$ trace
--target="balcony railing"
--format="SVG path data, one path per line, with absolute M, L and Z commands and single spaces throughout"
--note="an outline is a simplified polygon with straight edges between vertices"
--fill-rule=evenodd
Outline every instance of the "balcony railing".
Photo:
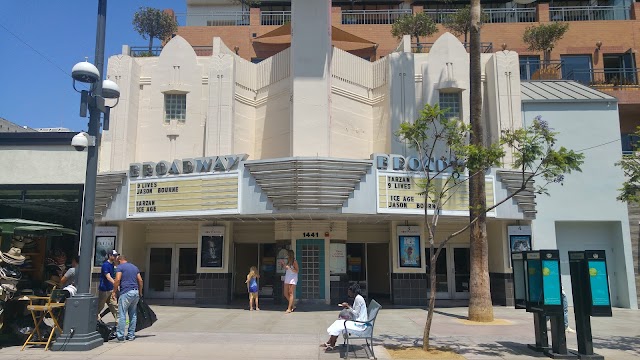
M 411 47 L 413 53 L 428 53 L 433 45 L 435 43 L 427 43 L 419 42 L 421 43 L 412 42 Z M 493 52 L 493 42 L 481 42 L 481 51 L 484 53 L 489 53 Z M 466 50 L 469 51 L 469 43 L 465 42 L 463 44 Z
M 132 57 L 148 57 L 159 56 L 162 50 L 162 46 L 153 46 L 150 51 L 148 46 L 132 46 L 129 50 L 129 55 Z
M 129 48 L 129 55 L 132 57 L 150 57 L 159 56 L 163 48 L 162 46 L 156 46 L 152 47 L 150 52 L 148 46 L 135 46 Z M 212 46 L 192 46 L 197 56 L 211 56 L 213 48 Z
M 482 19 L 484 23 L 513 23 L 536 22 L 536 8 L 493 8 L 491 9 L 484 9 Z M 441 9 L 435 10 L 425 9 L 424 12 L 432 17 L 436 23 L 444 24 L 448 22 L 451 16 L 459 11 L 459 9 Z
M 554 60 L 545 62 L 538 60 L 533 60 L 529 61 L 520 62 L 520 80 L 557 80 L 562 79 L 562 68 L 563 62 L 560 60 Z
M 574 7 L 549 7 L 549 16 L 551 21 L 567 22 L 568 21 L 588 21 L 611 20 L 628 20 L 630 17 L 629 7 L 615 6 L 578 6 Z
M 250 25 L 250 13 L 247 11 L 217 11 L 208 13 L 176 14 L 175 16 L 179 26 L 246 26 Z
M 580 70 L 578 69 L 570 71 L 563 79 L 576 81 L 588 86 L 596 88 L 636 88 L 640 87 L 640 71 L 636 68 L 610 68 L 606 69 L 588 69 Z
M 260 15 L 261 25 L 283 25 L 287 23 L 291 22 L 291 11 L 262 11 Z
M 412 14 L 412 9 L 390 9 L 386 10 L 342 10 L 342 24 L 348 25 L 353 24 L 392 24 L 398 19 L 403 16 Z

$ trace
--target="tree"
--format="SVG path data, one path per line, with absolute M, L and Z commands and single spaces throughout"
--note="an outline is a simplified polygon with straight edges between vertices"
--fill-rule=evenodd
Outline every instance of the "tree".
M 635 152 L 639 146 L 637 141 L 633 145 L 634 153 L 627 155 L 623 155 L 621 161 L 615 164 L 622 168 L 626 179 L 621 189 L 619 189 L 620 193 L 617 199 L 629 203 L 640 203 L 640 160 Z M 634 135 L 637 140 L 639 135 L 640 137 L 640 126 Z
M 542 178 L 544 185 L 535 188 L 535 192 L 549 194 L 546 190 L 547 185 L 553 182 L 561 182 L 564 178 L 564 174 L 579 170 L 585 155 L 561 147 L 556 150 L 556 133 L 538 116 L 528 128 L 503 131 L 500 143 L 487 146 L 478 146 L 467 141 L 468 137 L 472 131 L 472 127 L 455 118 L 446 118 L 447 111 L 427 104 L 413 123 L 403 122 L 394 134 L 409 144 L 417 153 L 418 158 L 422 159 L 421 178 L 417 183 L 424 201 L 424 224 L 428 234 L 430 264 L 429 269 L 430 294 L 429 309 L 423 335 L 423 349 L 428 352 L 430 345 L 429 338 L 435 305 L 436 289 L 436 266 L 439 254 L 449 241 L 476 225 L 487 213 L 528 188 L 536 178 Z M 470 212 L 470 222 L 436 242 L 435 236 L 440 213 L 456 193 L 465 191 L 464 185 L 469 181 L 476 178 L 484 180 L 484 174 L 489 168 L 501 165 L 499 160 L 505 156 L 505 147 L 512 150 L 514 161 L 513 165 L 521 174 L 521 186 L 514 192 L 487 208 Z M 445 165 L 434 166 L 437 162 Z
M 470 6 L 465 7 L 460 9 L 455 13 L 449 15 L 445 18 L 444 27 L 448 29 L 450 32 L 459 37 L 464 35 L 464 42 L 467 43 L 468 35 L 470 31 L 471 25 L 471 21 Z M 485 23 L 488 19 L 487 13 L 482 12 L 481 17 L 481 23 Z
M 392 24 L 391 34 L 400 40 L 405 35 L 410 35 L 411 37 L 416 39 L 418 52 L 421 52 L 420 37 L 427 37 L 432 35 L 437 32 L 437 26 L 433 20 L 432 17 L 425 13 L 419 13 L 411 15 L 406 15 L 399 18 Z
M 145 39 L 149 38 L 149 53 L 152 53 L 153 39 L 156 38 L 162 41 L 168 40 L 177 30 L 177 23 L 175 18 L 169 14 L 162 11 L 163 10 L 147 7 L 141 7 L 134 15 L 132 23 L 136 31 Z
M 251 7 L 256 7 L 260 5 L 262 1 L 258 0 L 230 0 L 231 2 L 236 4 L 240 4 L 244 6 Z
M 548 66 L 550 59 L 550 55 L 557 42 L 558 41 L 563 38 L 564 34 L 569 30 L 569 23 L 552 22 L 547 24 L 541 24 L 537 26 L 531 26 L 526 28 L 523 36 L 523 40 L 528 46 L 528 50 L 533 51 L 542 51 L 544 55 L 544 64 Z
M 490 289 L 490 281 L 488 267 L 488 242 L 486 230 L 486 194 L 484 174 L 483 171 L 469 180 L 470 233 L 470 297 L 468 311 L 468 316 L 470 321 L 487 322 L 493 321 L 493 310 Z M 482 121 L 482 93 L 481 70 L 481 39 L 480 35 L 481 23 L 481 7 L 480 0 L 471 0 L 470 13 L 469 46 L 470 70 L 470 123 L 471 127 L 470 138 L 470 143 L 478 149 L 484 149 L 484 129 L 485 125 Z M 481 169 L 470 167 L 470 171 L 475 173 Z

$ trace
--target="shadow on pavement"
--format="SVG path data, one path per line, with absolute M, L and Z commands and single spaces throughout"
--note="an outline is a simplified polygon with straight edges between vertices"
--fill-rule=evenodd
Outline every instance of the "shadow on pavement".
M 593 337 L 594 343 L 594 350 L 597 354 L 597 349 L 605 349 L 620 350 L 628 352 L 640 357 L 640 335 L 635 337 L 621 336 L 615 336 L 608 338 Z
M 468 318 L 467 316 L 459 315 L 455 314 L 447 313 L 443 311 L 435 310 L 434 308 L 434 314 L 437 314 L 449 317 L 466 320 Z
M 526 355 L 535 358 L 546 358 L 543 354 L 530 350 L 526 344 L 507 341 L 499 341 L 487 343 L 471 344 L 465 342 L 466 337 L 457 337 L 454 336 L 445 338 L 441 337 L 431 339 L 433 346 L 450 348 L 460 355 L 474 357 L 478 356 L 490 358 L 508 358 L 515 355 Z M 422 338 L 403 336 L 397 336 L 384 334 L 374 337 L 374 344 L 379 345 L 382 343 L 386 345 L 397 345 L 410 347 L 413 346 L 422 346 Z

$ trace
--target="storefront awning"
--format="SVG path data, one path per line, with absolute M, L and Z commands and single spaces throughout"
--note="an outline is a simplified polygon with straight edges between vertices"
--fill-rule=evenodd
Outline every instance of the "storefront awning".
M 0 227 L 4 233 L 41 233 L 45 232 L 49 235 L 57 236 L 64 235 L 78 235 L 77 231 L 63 227 L 62 225 L 50 223 L 21 219 L 0 219 Z
M 65 235 L 78 235 L 77 231 L 71 229 L 59 227 L 59 225 L 53 226 L 39 226 L 34 225 L 30 226 L 20 226 L 14 228 L 14 232 L 31 233 L 40 233 L 45 232 L 51 235 L 58 235 L 56 234 Z
M 370 48 L 375 47 L 376 43 L 365 39 L 345 31 L 334 26 L 332 26 L 332 42 L 335 46 L 336 43 L 348 43 L 350 44 L 349 48 Z M 291 44 L 291 24 L 285 24 L 267 33 L 255 38 L 254 42 L 269 44 Z
M 0 219 L 0 225 L 9 224 L 13 224 L 16 226 L 26 226 L 31 225 L 40 226 L 55 227 L 62 228 L 62 225 L 50 223 L 36 221 L 24 219 Z

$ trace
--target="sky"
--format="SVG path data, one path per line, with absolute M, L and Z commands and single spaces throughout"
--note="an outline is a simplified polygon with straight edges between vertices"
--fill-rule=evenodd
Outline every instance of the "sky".
M 70 74 L 73 66 L 88 57 L 90 62 L 94 61 L 98 0 L 0 0 L 0 116 L 12 122 L 34 128 L 47 127 L 65 127 L 75 131 L 86 130 L 88 118 L 79 117 L 80 95 L 74 91 Z M 108 0 L 105 53 L 105 72 L 109 56 L 122 53 L 122 45 L 143 46 L 149 44 L 132 27 L 133 14 L 142 6 L 164 9 L 171 8 L 177 13 L 186 13 L 186 0 Z M 154 45 L 159 45 L 159 41 L 154 39 Z

